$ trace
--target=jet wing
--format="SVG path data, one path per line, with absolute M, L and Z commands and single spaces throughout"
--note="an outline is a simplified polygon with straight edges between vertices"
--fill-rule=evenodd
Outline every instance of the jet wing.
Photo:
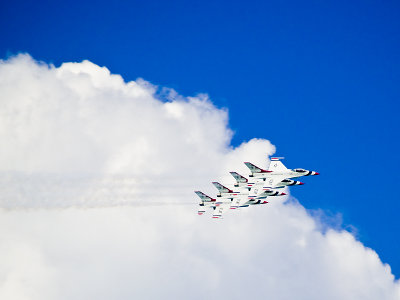
M 231 203 L 225 202 L 224 202 L 216 206 L 216 207 L 213 214 L 213 218 L 221 218 L 223 214 L 224 213 L 231 208 Z
M 236 196 L 238 197 L 233 198 L 230 209 L 236 209 L 244 206 L 248 201 L 248 194 L 243 194 L 245 195 Z
M 216 207 L 216 206 L 215 202 L 203 202 L 199 204 L 198 213 L 198 215 L 203 215 L 206 211 L 208 209 Z
M 280 182 L 286 178 L 286 176 L 282 175 L 271 175 L 265 179 L 264 186 L 265 187 L 275 188 Z

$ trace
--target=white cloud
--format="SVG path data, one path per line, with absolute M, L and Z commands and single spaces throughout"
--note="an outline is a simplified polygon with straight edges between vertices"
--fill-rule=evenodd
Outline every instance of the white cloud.
M 400 299 L 399 283 L 395 281 L 389 266 L 382 263 L 374 251 L 365 247 L 348 232 L 329 229 L 323 234 L 317 221 L 310 216 L 302 206 L 294 201 L 285 204 L 278 199 L 264 207 L 231 212 L 223 221 L 197 216 L 193 190 L 200 188 L 207 192 L 214 192 L 209 182 L 215 179 L 227 180 L 226 171 L 246 172 L 243 161 L 248 160 L 266 166 L 266 155 L 274 154 L 275 148 L 267 140 L 255 139 L 234 149 L 230 145 L 231 132 L 227 126 L 227 112 L 216 108 L 206 96 L 186 98 L 172 92 L 168 101 L 157 100 L 156 87 L 142 80 L 125 83 L 121 77 L 87 61 L 80 63 L 67 63 L 58 68 L 36 62 L 27 55 L 19 55 L 0 64 L 0 205 L 0 299 L 173 299 L 180 298 L 203 299 L 229 298 L 304 299 Z

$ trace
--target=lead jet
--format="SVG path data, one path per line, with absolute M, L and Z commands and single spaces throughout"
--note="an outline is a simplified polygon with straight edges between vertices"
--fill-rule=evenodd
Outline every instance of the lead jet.
M 230 172 L 231 175 L 235 178 L 237 182 L 234 186 L 247 186 L 249 189 L 258 184 L 262 184 L 263 187 L 268 188 L 282 188 L 288 186 L 301 185 L 305 184 L 303 182 L 287 179 L 286 178 L 280 181 L 276 180 L 272 185 L 271 182 L 265 183 L 267 177 L 262 177 L 254 179 L 253 180 L 252 182 L 249 182 L 248 179 L 236 172 Z M 250 164 L 256 168 L 259 168 L 252 164 Z M 252 177 L 252 175 L 249 176 Z
M 318 175 L 320 173 L 299 168 L 295 169 L 290 169 L 286 168 L 280 160 L 282 158 L 272 157 L 270 165 L 267 171 L 262 169 L 249 162 L 245 162 L 245 165 L 250 169 L 251 173 L 250 177 L 254 178 L 256 182 L 265 181 L 264 187 L 277 188 L 293 185 L 301 185 L 305 183 L 297 181 L 291 180 L 288 178 L 294 178 L 303 176 Z

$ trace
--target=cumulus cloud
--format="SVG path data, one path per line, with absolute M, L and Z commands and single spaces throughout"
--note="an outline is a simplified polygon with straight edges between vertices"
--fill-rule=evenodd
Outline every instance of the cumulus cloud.
M 230 145 L 232 133 L 228 126 L 227 110 L 216 108 L 206 95 L 184 97 L 171 90 L 167 92 L 143 80 L 129 82 L 90 62 L 66 63 L 58 67 L 34 61 L 29 55 L 19 55 L 0 63 L 0 205 L 0 299 L 173 299 L 180 298 L 203 299 L 229 298 L 314 299 L 400 299 L 400 288 L 388 265 L 382 263 L 376 253 L 359 242 L 347 231 L 325 228 L 296 201 L 275 200 L 267 206 L 231 212 L 224 220 L 214 220 L 206 216 L 198 217 L 194 189 L 214 193 L 209 181 L 216 179 L 231 180 L 225 173 L 234 170 L 245 173 L 243 161 L 248 160 L 265 167 L 268 155 L 275 153 L 275 147 L 265 139 L 254 139 L 235 148 Z

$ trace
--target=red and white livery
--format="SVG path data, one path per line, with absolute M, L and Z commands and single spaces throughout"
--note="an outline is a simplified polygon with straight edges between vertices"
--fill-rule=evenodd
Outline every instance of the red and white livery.
M 299 181 L 289 179 L 304 176 L 319 175 L 318 172 L 301 169 L 287 169 L 280 160 L 283 158 L 273 157 L 268 170 L 263 169 L 249 162 L 244 162 L 251 172 L 249 179 L 236 172 L 229 172 L 235 178 L 236 182 L 232 188 L 230 188 L 217 182 L 212 182 L 218 191 L 216 198 L 212 198 L 199 191 L 194 191 L 201 199 L 200 207 L 198 213 L 200 215 L 206 211 L 206 207 L 214 209 L 213 218 L 221 218 L 224 212 L 230 209 L 235 209 L 241 207 L 247 207 L 251 205 L 268 204 L 267 197 L 280 196 L 287 194 L 278 190 L 287 186 L 300 185 L 304 184 Z

